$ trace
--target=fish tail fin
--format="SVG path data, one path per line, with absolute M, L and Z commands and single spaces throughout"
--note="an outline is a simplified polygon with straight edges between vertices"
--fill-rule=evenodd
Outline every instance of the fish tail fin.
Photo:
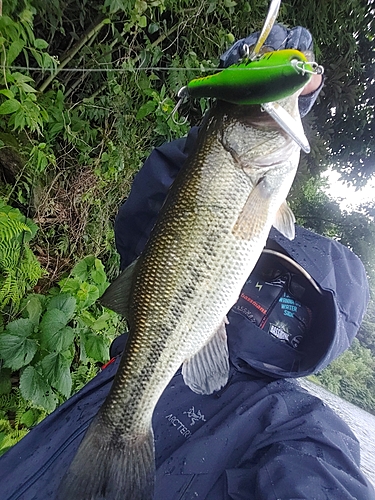
M 152 500 L 153 496 L 155 471 L 154 458 L 154 442 L 152 429 L 145 435 L 126 437 L 119 435 L 108 436 L 99 425 L 93 422 L 86 434 L 68 470 L 60 484 L 56 500 Z

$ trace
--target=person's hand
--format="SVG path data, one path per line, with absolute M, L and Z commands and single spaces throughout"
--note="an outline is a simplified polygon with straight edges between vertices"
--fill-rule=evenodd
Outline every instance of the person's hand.
M 307 55 L 310 61 L 314 60 L 313 49 L 313 41 L 311 33 L 307 29 L 300 26 L 288 29 L 276 23 L 272 29 L 264 44 L 264 49 L 269 50 L 296 49 Z M 234 64 L 244 57 L 245 53 L 244 47 L 245 43 L 251 50 L 258 40 L 259 32 L 256 32 L 243 39 L 236 41 L 220 58 L 220 63 L 218 67 L 225 68 Z M 312 76 L 309 82 L 302 91 L 301 95 L 307 95 L 312 93 L 318 89 L 322 82 L 322 75 L 316 74 Z
M 317 90 L 321 85 L 323 76 L 321 75 L 323 74 L 313 74 L 310 80 L 307 84 L 303 89 L 300 95 L 307 95 L 311 94 Z

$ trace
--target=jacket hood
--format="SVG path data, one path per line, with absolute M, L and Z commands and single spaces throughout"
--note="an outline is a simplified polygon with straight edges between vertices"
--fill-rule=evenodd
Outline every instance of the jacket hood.
M 301 377 L 320 371 L 341 354 L 350 346 L 358 330 L 364 316 L 369 298 L 368 282 L 363 264 L 355 254 L 337 241 L 321 236 L 296 225 L 296 237 L 291 242 L 272 227 L 266 247 L 285 253 L 306 270 L 321 288 L 322 293 L 314 296 L 309 302 L 312 312 L 312 321 L 310 331 L 300 350 L 296 350 L 268 334 L 245 317 L 232 309 L 229 314 L 228 339 L 232 363 L 240 370 L 254 373 L 258 372 L 274 377 Z

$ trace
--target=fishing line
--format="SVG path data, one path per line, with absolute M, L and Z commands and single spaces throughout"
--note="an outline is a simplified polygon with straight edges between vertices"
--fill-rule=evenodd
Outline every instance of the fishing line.
M 179 71 L 183 72 L 192 71 L 208 72 L 215 71 L 239 71 L 258 71 L 263 71 L 264 69 L 259 67 L 247 68 L 234 68 L 230 67 L 226 68 L 207 68 L 195 67 L 185 68 L 173 67 L 153 66 L 134 68 L 67 68 L 65 67 L 60 69 L 56 68 L 25 67 L 21 66 L 7 66 L 4 68 L 11 70 L 17 70 L 36 71 L 45 73 L 46 72 L 72 72 L 81 73 L 88 72 L 86 73 L 104 72 L 114 72 L 121 73 L 128 72 L 151 71 Z M 314 62 L 303 62 L 303 64 L 310 64 L 317 68 L 323 68 Z M 271 65 L 267 68 L 272 69 L 281 68 L 286 65 Z M 304 71 L 301 65 L 296 65 L 297 70 Z

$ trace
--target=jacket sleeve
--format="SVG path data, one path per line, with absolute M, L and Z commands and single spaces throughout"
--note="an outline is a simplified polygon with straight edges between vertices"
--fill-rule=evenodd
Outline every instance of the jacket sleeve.
M 307 115 L 310 111 L 317 99 L 321 90 L 322 90 L 325 80 L 323 76 L 320 86 L 314 91 L 309 94 L 304 95 L 300 95 L 298 99 L 299 110 L 301 117 L 303 117 Z
M 292 499 L 337 500 L 350 499 L 375 500 L 375 493 L 373 487 L 360 468 L 360 448 L 358 440 L 343 420 L 338 416 L 323 402 L 307 393 L 292 390 L 280 391 L 280 386 L 287 384 L 281 381 L 269 384 L 270 394 L 262 403 L 272 403 L 263 414 L 264 430 L 254 438 L 249 455 L 250 460 L 246 462 L 246 451 L 241 467 L 226 471 L 229 498 L 238 500 L 248 498 L 260 500 Z M 253 491 L 254 497 L 247 496 L 248 488 Z M 253 454 L 256 448 L 258 453 Z
M 124 269 L 136 259 L 142 251 L 149 237 L 167 193 L 177 174 L 184 164 L 187 157 L 194 148 L 199 128 L 193 127 L 190 131 L 188 137 L 176 140 L 154 149 L 134 180 L 130 194 L 126 201 L 120 208 L 115 223 L 115 234 L 116 246 L 120 256 L 120 268 Z

